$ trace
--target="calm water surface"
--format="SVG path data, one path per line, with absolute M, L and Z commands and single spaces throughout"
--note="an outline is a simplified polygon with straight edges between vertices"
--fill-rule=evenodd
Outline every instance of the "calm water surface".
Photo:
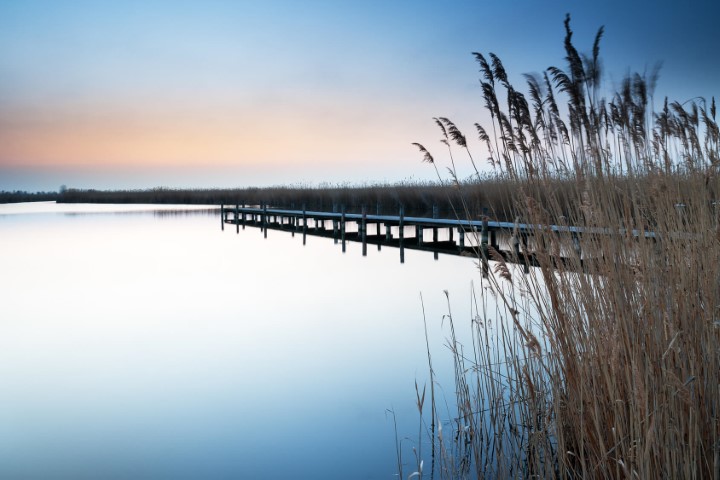
M 396 249 L 370 250 L 364 258 L 359 244 L 349 243 L 345 254 L 329 239 L 308 237 L 306 246 L 286 232 L 269 231 L 267 240 L 259 229 L 221 231 L 217 213 L 172 211 L 180 207 L 57 204 L 0 204 L 0 478 L 48 479 L 237 478 L 392 479 L 396 471 L 395 434 L 388 408 L 396 411 L 399 437 L 416 438 L 418 429 L 414 382 L 428 381 L 420 292 L 424 300 L 436 370 L 450 400 L 453 390 L 450 358 L 441 321 L 448 308 L 443 290 L 449 290 L 456 321 L 470 324 L 470 285 L 480 277 L 472 259 L 406 251 L 403 265 Z

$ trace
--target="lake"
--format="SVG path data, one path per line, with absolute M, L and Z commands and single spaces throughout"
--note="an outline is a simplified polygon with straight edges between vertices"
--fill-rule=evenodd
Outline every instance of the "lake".
M 412 448 L 420 426 L 415 400 L 415 380 L 422 387 L 429 379 L 422 312 L 424 308 L 436 372 L 448 403 L 453 401 L 452 358 L 445 345 L 448 307 L 444 290 L 450 291 L 450 306 L 457 325 L 470 328 L 471 290 L 481 279 L 474 259 L 406 250 L 402 265 L 396 248 L 370 249 L 363 258 L 360 244 L 350 242 L 345 253 L 330 239 L 309 236 L 304 247 L 301 236 L 270 230 L 266 240 L 259 229 L 220 229 L 219 212 L 188 206 L 106 205 L 61 205 L 43 203 L 0 205 L 0 478 L 47 479 L 179 479 L 238 478 L 391 479 L 397 471 L 393 409 L 407 472 L 412 472 Z

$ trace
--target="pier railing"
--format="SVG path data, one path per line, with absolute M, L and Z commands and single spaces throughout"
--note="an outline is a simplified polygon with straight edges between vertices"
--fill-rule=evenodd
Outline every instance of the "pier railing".
M 552 232 L 568 241 L 569 248 L 561 249 L 552 261 L 568 265 L 571 259 L 582 266 L 585 259 L 579 239 L 584 235 L 620 235 L 655 239 L 655 233 L 649 231 L 603 228 L 589 228 L 561 225 L 542 225 L 518 222 L 491 221 L 486 215 L 479 219 L 454 219 L 405 216 L 402 206 L 396 215 L 378 215 L 374 214 L 280 209 L 263 207 L 233 206 L 221 205 L 221 226 L 234 225 L 237 231 L 248 226 L 260 228 L 267 238 L 267 230 L 279 230 L 302 234 L 304 244 L 308 235 L 332 238 L 346 250 L 346 242 L 362 242 L 362 253 L 367 255 L 367 245 L 376 245 L 379 250 L 384 246 L 400 249 L 400 260 L 404 263 L 405 249 L 433 252 L 437 260 L 439 254 L 470 256 L 488 261 L 492 254 L 502 256 L 506 261 L 524 265 L 526 270 L 538 264 L 532 245 L 532 239 L 540 232 Z

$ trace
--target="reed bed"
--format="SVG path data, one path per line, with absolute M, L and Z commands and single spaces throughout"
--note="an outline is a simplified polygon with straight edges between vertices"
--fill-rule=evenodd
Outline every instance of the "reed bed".
M 268 205 L 268 207 L 320 210 L 328 210 L 345 208 L 347 212 L 361 212 L 363 208 L 374 213 L 379 210 L 383 214 L 397 214 L 401 205 L 408 213 L 431 216 L 434 210 L 447 218 L 454 215 L 452 206 L 460 202 L 459 192 L 450 192 L 438 182 L 414 182 L 407 181 L 393 184 L 345 185 L 322 184 L 318 186 L 301 185 L 297 186 L 280 186 L 260 188 L 213 189 L 180 189 L 158 188 L 146 190 L 85 190 L 70 188 L 56 195 L 57 201 L 68 203 L 155 203 L 178 204 L 222 204 Z M 479 180 L 475 178 L 463 182 L 465 188 L 462 194 L 475 216 L 479 215 L 483 210 L 507 203 L 512 186 L 508 180 L 486 175 Z
M 474 54 L 480 67 L 482 94 L 491 119 L 490 126 L 474 125 L 481 149 L 498 176 L 516 183 L 511 199 L 499 208 L 504 214 L 539 226 L 523 253 L 533 253 L 540 265 L 526 274 L 492 249 L 478 249 L 478 265 L 490 260 L 470 313 L 470 340 L 459 340 L 452 315 L 448 312 L 448 342 L 455 366 L 455 415 L 442 418 L 434 392 L 438 383 L 428 354 L 432 395 L 428 403 L 418 389 L 418 407 L 423 419 L 424 455 L 412 466 L 399 464 L 400 477 L 477 478 L 720 478 L 720 256 L 719 191 L 720 141 L 714 101 L 664 102 L 656 112 L 651 103 L 657 73 L 628 76 L 616 93 L 602 95 L 599 47 L 604 30 L 599 29 L 591 53 L 583 56 L 574 48 L 569 16 L 565 21 L 566 69 L 551 67 L 539 76 L 527 76 L 527 95 L 511 86 L 499 57 Z M 475 166 L 468 140 L 449 119 L 437 118 L 446 152 L 465 151 Z M 546 225 L 573 225 L 606 233 L 579 235 L 551 232 Z M 441 177 L 438 161 L 423 145 L 415 144 Z M 464 185 L 454 178 L 454 159 L 450 158 L 449 179 L 461 193 Z M 561 251 L 569 261 L 560 265 L 552 259 Z M 469 206 L 461 200 L 456 210 L 469 213 Z

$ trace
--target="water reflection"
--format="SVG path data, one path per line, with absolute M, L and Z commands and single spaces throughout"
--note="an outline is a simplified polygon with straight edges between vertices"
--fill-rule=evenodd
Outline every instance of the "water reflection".
M 0 415 L 0 478 L 389 478 L 395 471 L 394 430 L 384 411 L 391 407 L 397 412 L 399 435 L 417 432 L 418 422 L 414 402 L 414 380 L 426 381 L 426 353 L 419 293 L 423 291 L 433 351 L 444 352 L 443 316 L 447 311 L 443 289 L 458 293 L 451 299 L 458 317 L 470 318 L 465 294 L 478 274 L 472 260 L 455 256 L 436 263 L 425 253 L 408 249 L 404 266 L 384 254 L 362 256 L 361 245 L 345 240 L 349 255 L 339 256 L 332 238 L 308 240 L 304 247 L 289 235 L 271 235 L 266 242 L 256 229 L 221 232 L 215 215 L 155 215 L 153 208 L 136 215 L 116 215 L 123 207 L 74 205 L 0 207 L 0 292 L 0 381 L 3 386 Z M 452 391 L 452 361 L 438 353 L 435 368 Z M 64 216 L 76 212 L 100 211 L 105 214 Z
M 216 216 L 220 210 L 218 206 L 211 205 L 194 205 L 130 204 L 68 204 L 58 203 L 54 202 L 35 202 L 8 204 L 0 204 L 0 216 L 38 214 L 65 214 L 71 216 L 77 215 L 108 214 L 151 214 L 159 216 L 172 215 L 207 215 Z

